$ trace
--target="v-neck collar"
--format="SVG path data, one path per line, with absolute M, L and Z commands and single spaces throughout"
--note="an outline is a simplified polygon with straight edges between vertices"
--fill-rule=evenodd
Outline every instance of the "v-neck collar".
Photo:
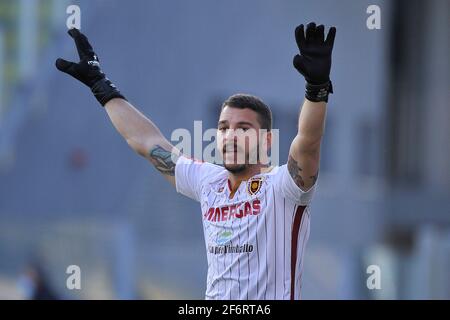
M 227 181 L 228 195 L 228 199 L 232 200 L 233 199 L 235 198 L 236 194 L 238 194 L 240 193 L 240 189 L 243 182 L 247 182 L 247 180 L 244 180 L 240 181 L 239 185 L 236 189 L 234 193 L 232 195 L 231 183 L 229 178 L 227 176 Z
M 272 166 L 268 168 L 263 172 L 259 173 L 252 176 L 246 180 L 242 180 L 239 185 L 237 189 L 235 191 L 233 195 L 233 197 L 231 197 L 231 192 L 232 192 L 231 188 L 231 184 L 228 174 L 226 177 L 226 186 L 223 187 L 222 192 L 224 192 L 225 188 L 229 191 L 227 193 L 227 197 L 230 201 L 231 200 L 235 199 L 236 194 L 239 194 L 243 183 L 246 184 L 251 180 L 268 173 L 272 172 L 275 167 L 273 166 Z

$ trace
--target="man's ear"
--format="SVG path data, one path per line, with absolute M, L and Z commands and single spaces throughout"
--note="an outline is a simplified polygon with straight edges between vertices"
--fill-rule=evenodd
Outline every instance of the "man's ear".
M 266 137 L 265 141 L 266 139 L 267 150 L 270 151 L 272 146 L 272 131 L 267 131 Z
M 259 154 L 260 159 L 262 163 L 267 164 L 268 164 L 269 160 L 269 155 L 271 150 L 272 144 L 272 132 L 266 129 L 260 129 L 263 130 L 261 136 L 260 136 L 262 140 L 261 143 L 262 143 L 262 147 L 260 147 L 258 152 L 260 152 L 263 154 Z

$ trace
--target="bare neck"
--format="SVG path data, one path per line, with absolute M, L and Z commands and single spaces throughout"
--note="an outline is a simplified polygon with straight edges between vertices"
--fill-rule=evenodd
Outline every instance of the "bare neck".
M 247 169 L 241 172 L 235 174 L 230 172 L 228 176 L 228 177 L 230 184 L 231 194 L 235 193 L 239 187 L 242 181 L 246 181 L 248 180 L 255 175 L 259 174 L 266 171 L 270 170 L 270 167 L 266 166 L 267 165 L 255 164 L 257 165 L 248 166 Z

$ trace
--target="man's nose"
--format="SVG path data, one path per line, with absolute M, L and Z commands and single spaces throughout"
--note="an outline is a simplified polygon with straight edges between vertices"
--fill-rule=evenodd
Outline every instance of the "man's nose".
M 237 140 L 236 131 L 233 129 L 227 129 L 225 133 L 225 137 L 224 135 L 225 140 L 229 142 L 234 139 L 235 142 Z

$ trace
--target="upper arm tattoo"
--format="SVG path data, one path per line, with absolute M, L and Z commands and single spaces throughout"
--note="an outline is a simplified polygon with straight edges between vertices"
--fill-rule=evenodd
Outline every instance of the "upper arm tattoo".
M 288 170 L 295 183 L 300 187 L 304 187 L 305 183 L 300 173 L 302 169 L 298 164 L 298 162 L 290 155 L 289 154 L 288 161 Z M 316 182 L 318 177 L 318 170 L 315 175 L 308 177 L 312 180 L 312 184 L 313 186 Z
M 313 186 L 315 184 L 318 178 L 319 171 L 317 171 L 315 175 L 311 176 L 310 175 L 310 179 L 314 180 L 313 181 Z
M 288 161 L 288 170 L 295 183 L 300 187 L 301 185 L 303 188 L 304 184 L 304 181 L 300 174 L 300 173 L 302 170 L 297 163 L 297 161 L 290 155 L 289 154 Z
M 175 169 L 176 161 L 179 157 L 174 155 L 174 159 L 172 159 L 172 152 L 163 148 L 159 145 L 156 145 L 150 149 L 149 154 L 149 159 L 153 164 L 157 170 L 161 172 L 162 174 L 166 175 L 175 176 Z

